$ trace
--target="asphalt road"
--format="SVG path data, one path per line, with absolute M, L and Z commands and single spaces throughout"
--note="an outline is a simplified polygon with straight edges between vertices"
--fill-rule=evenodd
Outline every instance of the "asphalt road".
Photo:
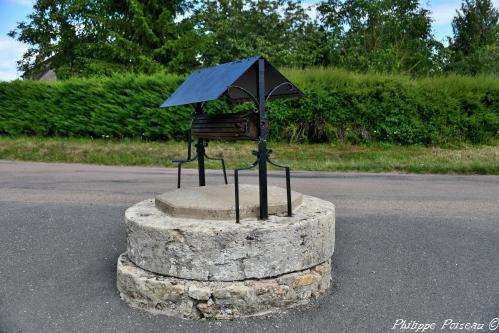
M 306 307 L 275 316 L 223 322 L 183 320 L 164 316 L 153 316 L 130 308 L 121 301 L 115 287 L 116 258 L 126 249 L 123 215 L 126 208 L 136 202 L 175 187 L 175 170 L 158 168 L 93 166 L 73 164 L 53 164 L 0 161 L 0 332 L 340 332 L 389 332 L 398 319 L 423 323 L 435 323 L 435 331 L 447 331 L 439 328 L 450 318 L 453 322 L 485 324 L 483 331 L 489 331 L 488 327 L 493 318 L 499 317 L 499 176 L 464 176 L 338 173 L 293 173 L 292 189 L 335 202 L 337 209 L 336 232 L 336 249 L 333 258 L 334 287 L 328 295 Z M 209 172 L 208 183 L 220 183 L 222 179 L 218 172 Z M 270 183 L 284 185 L 284 178 L 279 174 L 272 173 Z M 185 184 L 195 184 L 196 178 L 192 171 L 186 171 Z M 256 174 L 251 174 L 242 181 L 256 184 Z

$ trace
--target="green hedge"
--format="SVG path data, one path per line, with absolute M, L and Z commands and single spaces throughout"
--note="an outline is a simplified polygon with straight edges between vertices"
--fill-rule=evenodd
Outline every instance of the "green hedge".
M 465 77 L 455 76 L 421 79 L 412 79 L 402 76 L 363 75 L 328 69 L 310 69 L 306 70 L 285 70 L 285 74 L 304 91 L 306 98 L 273 101 L 269 107 L 270 136 L 272 140 L 288 140 L 298 142 L 330 142 L 339 140 L 356 143 L 373 141 L 406 144 L 448 144 L 464 142 L 485 143 L 499 138 L 499 77 Z M 0 83 L 0 135 L 70 136 L 102 138 L 140 137 L 149 140 L 184 140 L 190 124 L 191 107 L 159 108 L 159 104 L 170 95 L 182 81 L 183 77 L 168 75 L 142 76 L 129 75 L 107 78 L 75 79 L 57 82 L 17 81 Z M 226 112 L 252 107 L 246 104 L 233 107 L 223 102 L 208 103 L 209 111 L 220 110 Z

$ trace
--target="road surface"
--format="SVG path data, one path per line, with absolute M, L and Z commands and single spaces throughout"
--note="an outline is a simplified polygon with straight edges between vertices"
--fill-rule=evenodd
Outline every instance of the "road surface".
M 130 308 L 120 300 L 115 285 L 116 258 L 126 247 L 123 217 L 126 208 L 139 201 L 175 187 L 177 170 L 145 167 L 121 167 L 0 161 L 0 332 L 375 332 L 397 332 L 400 325 L 391 330 L 398 320 L 434 323 L 438 332 L 450 329 L 449 319 L 455 322 L 484 324 L 487 332 L 492 319 L 499 316 L 499 176 L 416 175 L 392 174 L 294 172 L 292 176 L 293 190 L 332 201 L 337 209 L 336 232 L 336 249 L 333 258 L 334 287 L 325 297 L 304 308 L 289 311 L 281 315 L 224 322 L 185 320 L 163 316 L 154 316 Z M 208 171 L 207 184 L 223 182 L 219 171 Z M 186 170 L 183 180 L 186 186 L 195 184 L 196 176 L 193 170 Z M 269 183 L 284 186 L 284 177 L 279 173 L 271 173 Z M 248 173 L 241 182 L 257 183 L 256 173 Z

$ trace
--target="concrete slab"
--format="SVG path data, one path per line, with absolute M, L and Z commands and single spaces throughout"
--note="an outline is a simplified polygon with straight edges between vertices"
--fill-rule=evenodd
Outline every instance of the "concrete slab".
M 173 190 L 157 196 L 155 200 L 156 207 L 171 216 L 219 220 L 224 219 L 235 220 L 235 191 L 234 184 L 227 185 L 212 185 L 200 187 L 187 187 Z M 258 217 L 259 213 L 259 187 L 255 185 L 241 184 L 239 187 L 239 196 L 240 218 Z M 268 193 L 269 215 L 287 215 L 287 198 L 285 189 L 277 186 L 268 186 Z M 292 209 L 295 209 L 301 205 L 302 201 L 302 194 L 294 191 L 291 192 L 292 203 Z

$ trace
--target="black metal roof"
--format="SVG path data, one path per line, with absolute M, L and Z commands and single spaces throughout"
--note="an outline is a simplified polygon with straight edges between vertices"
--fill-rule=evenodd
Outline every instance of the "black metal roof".
M 257 96 L 257 63 L 261 56 L 255 56 L 248 58 L 203 69 L 197 70 L 190 75 L 160 107 L 165 107 L 189 104 L 208 101 L 217 99 L 223 95 L 227 96 L 231 102 L 240 102 L 252 100 L 243 90 L 250 92 L 253 96 Z M 278 85 L 282 85 L 272 93 L 269 99 L 288 97 L 302 97 L 303 93 L 270 64 L 265 59 L 265 85 L 266 95 Z

